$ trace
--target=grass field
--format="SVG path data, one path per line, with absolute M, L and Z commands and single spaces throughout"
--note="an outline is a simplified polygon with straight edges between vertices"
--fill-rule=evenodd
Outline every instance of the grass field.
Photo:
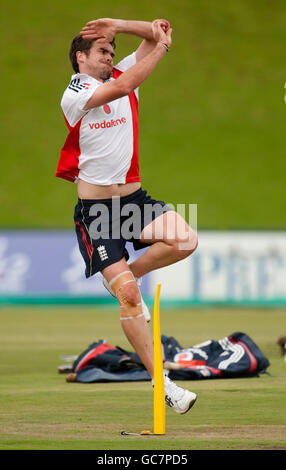
M 286 449 L 286 365 L 276 343 L 278 337 L 285 333 L 286 312 L 282 310 L 197 309 L 161 310 L 161 333 L 174 336 L 185 348 L 206 339 L 219 339 L 236 331 L 244 331 L 255 341 L 270 361 L 269 373 L 256 378 L 231 379 L 179 382 L 198 394 L 198 401 L 188 415 L 178 416 L 170 409 L 166 409 L 166 435 L 153 437 L 120 436 L 120 431 L 125 430 L 139 432 L 143 429 L 152 430 L 153 423 L 152 394 L 150 383 L 146 382 L 135 383 L 81 384 L 65 382 L 65 376 L 58 374 L 57 368 L 62 362 L 60 355 L 79 354 L 92 342 L 98 339 L 104 339 L 112 345 L 118 345 L 131 350 L 121 330 L 117 311 L 98 308 L 50 308 L 26 307 L 16 309 L 11 307 L 0 310 L 0 350 L 1 354 L 0 375 L 0 449 L 54 449 L 147 450 L 272 449 Z

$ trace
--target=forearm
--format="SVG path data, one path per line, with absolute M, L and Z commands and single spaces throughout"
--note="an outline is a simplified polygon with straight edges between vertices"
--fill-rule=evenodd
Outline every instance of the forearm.
M 159 43 L 154 48 L 150 53 L 139 62 L 135 65 L 123 73 L 116 81 L 118 86 L 124 85 L 125 93 L 128 94 L 132 92 L 136 88 L 140 86 L 151 74 L 156 67 L 159 62 L 166 53 L 166 49 L 163 45 Z
M 139 21 L 133 20 L 127 20 L 107 18 L 101 18 L 103 19 L 94 20 L 89 22 L 82 28 L 81 35 L 86 39 L 96 39 L 103 38 L 110 42 L 113 40 L 116 35 L 122 33 L 135 35 L 136 36 L 142 38 L 149 43 L 153 43 L 157 42 L 154 37 L 153 26 L 154 22 Z M 165 34 L 169 30 L 170 26 L 167 20 L 154 20 L 160 23 L 160 27 L 164 30 Z
M 141 21 L 125 20 L 117 19 L 119 20 L 115 20 L 115 24 L 116 34 L 122 33 L 127 34 L 131 34 L 139 37 L 144 39 L 154 41 L 152 29 L 152 24 L 151 22 Z

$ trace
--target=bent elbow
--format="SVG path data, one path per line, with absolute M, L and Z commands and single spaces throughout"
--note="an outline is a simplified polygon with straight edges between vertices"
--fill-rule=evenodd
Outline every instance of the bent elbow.
M 133 90 L 133 88 L 129 82 L 124 82 L 122 83 L 118 83 L 117 86 L 118 93 L 119 97 L 128 96 Z

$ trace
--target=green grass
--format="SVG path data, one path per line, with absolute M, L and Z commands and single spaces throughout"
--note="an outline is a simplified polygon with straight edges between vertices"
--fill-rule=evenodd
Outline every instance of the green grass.
M 2 88 L 2 170 L 3 180 L 0 191 L 1 206 L 6 209 L 1 214 L 1 227 L 70 227 L 76 194 L 74 185 L 54 178 L 59 153 L 67 134 L 60 108 L 60 99 L 72 72 L 67 57 L 70 40 L 88 20 L 98 17 L 107 17 L 150 20 L 163 16 L 170 20 L 174 29 L 172 50 L 142 87 L 140 103 L 140 155 L 143 184 L 153 195 L 170 203 L 198 203 L 198 228 L 286 228 L 284 213 L 286 198 L 284 177 L 286 166 L 284 155 L 285 141 L 285 62 L 284 57 L 286 22 L 286 5 L 284 0 L 276 0 L 274 5 L 267 0 L 236 0 L 229 2 L 170 0 L 135 2 L 128 0 L 103 3 L 51 0 L 43 5 L 34 0 L 28 0 L 23 3 L 6 2 L 2 7 L 1 23 L 3 44 L 1 70 L 6 82 Z M 122 35 L 117 38 L 117 59 L 121 58 L 138 46 L 139 39 Z
M 242 331 L 250 335 L 270 360 L 269 375 L 252 378 L 179 382 L 198 394 L 198 402 L 187 415 L 178 416 L 170 409 L 166 409 L 166 436 L 149 437 L 121 436 L 120 431 L 125 430 L 140 432 L 143 428 L 152 430 L 153 424 L 152 390 L 149 382 L 88 384 L 66 383 L 64 375 L 57 374 L 57 366 L 62 363 L 61 355 L 81 353 L 91 342 L 102 338 L 111 344 L 131 349 L 121 330 L 117 311 L 93 307 L 56 308 L 20 307 L 0 309 L 0 351 L 1 355 L 0 374 L 0 449 L 47 449 L 155 450 L 257 449 L 286 449 L 286 401 L 285 397 L 286 375 L 286 366 L 276 343 L 279 336 L 283 335 L 286 312 L 282 310 L 198 309 L 167 310 L 161 309 L 161 333 L 174 336 L 185 348 L 206 339 L 219 339 L 235 331 Z

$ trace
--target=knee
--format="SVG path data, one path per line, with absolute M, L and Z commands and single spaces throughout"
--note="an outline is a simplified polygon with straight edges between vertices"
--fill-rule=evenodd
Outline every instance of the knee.
M 198 238 L 197 234 L 193 232 L 192 238 L 191 238 L 190 242 L 189 251 L 189 255 L 191 254 L 197 249 L 198 245 Z
M 139 289 L 136 283 L 137 282 L 129 282 L 125 284 L 124 284 L 121 289 L 121 299 L 124 299 L 125 303 L 131 305 L 129 306 L 134 306 L 138 305 L 141 301 L 141 297 Z
M 139 318 L 143 316 L 141 297 L 139 289 L 136 282 L 128 282 L 123 285 L 118 296 L 117 297 L 119 302 L 120 308 L 120 321 L 133 320 Z
M 196 234 L 192 231 L 186 239 L 177 241 L 174 248 L 178 254 L 179 259 L 184 259 L 191 255 L 197 248 L 198 244 L 198 238 Z

